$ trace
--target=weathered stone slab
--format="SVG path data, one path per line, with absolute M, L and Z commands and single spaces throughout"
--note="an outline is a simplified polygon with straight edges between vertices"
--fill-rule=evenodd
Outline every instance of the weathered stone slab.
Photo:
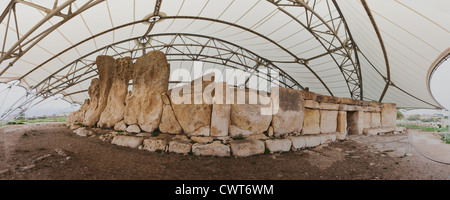
M 168 146 L 169 142 L 167 140 L 157 139 L 147 139 L 143 140 L 143 149 L 149 151 L 154 152 L 158 150 L 164 152 L 168 151 Z
M 347 112 L 345 111 L 340 111 L 338 112 L 337 127 L 337 132 L 347 134 Z
M 340 98 L 340 102 L 341 104 L 354 105 L 359 105 L 360 101 L 348 98 Z
M 315 147 L 320 145 L 322 141 L 322 137 L 320 136 L 305 136 L 305 140 L 306 148 L 310 148 Z
M 371 120 L 372 114 L 369 112 L 364 112 L 363 117 L 364 117 L 363 121 L 364 125 L 364 128 L 372 128 L 371 121 L 372 123 L 372 118 Z
M 290 139 L 292 143 L 292 148 L 293 150 L 297 150 L 306 148 L 306 138 L 309 136 L 299 136 L 297 137 L 291 137 L 287 138 Z
M 360 111 L 361 109 L 361 107 L 356 105 L 352 105 L 340 104 L 339 109 L 339 111 Z
M 300 97 L 306 101 L 307 100 L 312 100 L 316 101 L 318 94 L 312 92 L 306 91 L 301 91 L 302 96 Z
M 339 104 L 331 103 L 326 103 L 323 102 L 319 103 L 319 109 L 322 110 L 327 110 L 338 111 L 340 106 Z
M 271 101 L 269 97 L 265 98 L 264 100 L 269 102 L 262 102 L 261 99 L 254 99 L 249 97 L 254 97 L 258 95 L 258 91 L 247 89 L 235 89 L 235 103 L 231 105 L 231 124 L 243 130 L 247 130 L 255 134 L 259 134 L 263 133 L 267 131 L 272 120 L 271 112 L 266 115 L 262 113 L 263 109 L 271 109 Z M 240 102 L 241 100 L 237 97 L 247 97 L 242 100 L 245 102 Z M 246 104 L 239 104 L 244 103 Z M 254 100 L 254 102 L 251 101 Z
M 161 119 L 161 123 L 159 125 L 159 130 L 164 133 L 177 134 L 181 134 L 183 131 L 182 127 L 180 125 L 177 120 L 173 111 L 171 105 L 164 105 L 163 111 Z
M 234 156 L 243 157 L 251 156 L 252 155 L 263 154 L 265 151 L 265 146 L 263 141 L 257 140 L 251 140 L 245 139 L 247 140 L 234 140 L 230 142 L 231 151 Z
M 320 111 L 318 110 L 305 108 L 304 113 L 303 133 L 304 134 L 319 134 L 321 130 L 320 127 Z
M 314 109 L 318 109 L 320 108 L 320 104 L 316 101 L 312 100 L 305 100 L 304 102 L 304 106 L 305 108 Z
M 114 67 L 112 70 L 112 84 L 108 95 L 107 104 L 100 116 L 97 126 L 105 128 L 111 128 L 117 123 L 122 120 L 123 120 L 126 106 L 125 102 L 128 91 L 128 87 L 129 81 L 132 77 L 133 67 L 133 63 L 131 57 L 127 57 L 123 58 L 119 58 L 115 60 Z
M 182 154 L 187 154 L 191 151 L 192 145 L 189 141 L 183 140 L 173 140 L 169 142 L 169 146 L 168 151 L 170 152 Z
M 204 144 L 196 143 L 192 145 L 192 152 L 196 155 L 201 156 L 199 155 L 206 156 L 216 156 L 221 157 L 230 156 L 230 147 L 221 143 L 220 141 L 216 141 L 210 144 Z
M 200 128 L 206 126 L 210 128 L 211 124 L 211 117 L 212 107 L 211 103 L 212 99 L 205 99 L 203 93 L 209 93 L 209 90 L 213 91 L 214 87 L 209 86 L 214 83 L 214 74 L 209 74 L 192 81 L 190 84 L 175 88 L 168 92 L 173 110 L 177 119 L 185 133 L 190 134 L 196 131 Z
M 381 113 L 377 112 L 372 112 L 371 115 L 371 127 L 380 127 L 381 125 Z
M 232 102 L 231 95 L 226 95 L 234 91 L 225 83 L 216 83 L 215 85 L 212 109 L 211 118 L 211 136 L 228 136 L 228 127 L 230 123 L 231 113 L 231 105 L 227 102 Z
M 247 137 L 253 134 L 252 132 L 247 130 L 243 130 L 237 127 L 238 126 L 230 125 L 229 128 L 229 136 L 231 137 L 235 137 L 240 135 L 244 137 Z
M 159 127 L 161 120 L 164 102 L 162 101 L 161 94 L 167 91 L 168 89 L 170 70 L 170 66 L 167 61 L 166 56 L 160 51 L 152 51 L 137 59 L 134 65 L 133 78 L 133 89 L 127 96 L 126 100 L 125 123 L 130 124 L 138 124 L 143 131 L 152 132 Z
M 142 145 L 144 138 L 140 137 L 128 136 L 115 136 L 112 141 L 111 143 L 117 145 L 132 148 L 136 148 Z
M 88 109 L 85 114 L 85 119 L 83 124 L 87 126 L 95 126 L 99 120 L 102 113 L 107 105 L 108 98 L 112 84 L 114 67 L 115 59 L 111 56 L 101 55 L 96 58 L 96 64 L 99 76 L 98 99 L 98 103 L 95 107 L 93 106 Z
M 336 134 L 323 134 L 325 135 L 321 135 L 321 144 L 326 144 L 328 143 L 335 142 L 337 138 Z
M 337 97 L 322 95 L 317 95 L 316 101 L 321 102 L 319 103 L 324 103 L 339 104 L 341 102 L 341 98 Z
M 375 135 L 388 133 L 393 132 L 396 130 L 395 126 L 392 126 L 388 127 L 384 127 L 372 128 L 368 128 L 364 129 L 363 133 L 366 135 Z
M 85 104 L 88 103 L 85 108 L 83 115 L 80 120 L 82 124 L 86 125 L 90 124 L 94 124 L 98 122 L 96 120 L 95 123 L 93 123 L 88 121 L 87 117 L 93 115 L 94 112 L 97 107 L 98 107 L 100 94 L 100 82 L 99 78 L 95 78 L 91 80 L 90 87 L 88 88 L 88 92 L 90 99 L 89 101 L 85 101 Z
M 292 144 L 291 140 L 287 139 L 274 139 L 272 140 L 266 140 L 265 143 L 267 150 L 268 148 L 270 152 L 288 152 L 291 148 Z
M 397 113 L 396 104 L 387 103 L 383 103 L 381 107 L 381 125 L 384 126 L 396 126 L 396 119 Z
M 320 110 L 320 132 L 323 133 L 333 133 L 337 131 L 337 121 L 338 111 Z
M 209 143 L 213 142 L 213 138 L 211 137 L 204 137 L 196 136 L 192 136 L 191 139 L 192 141 L 200 143 Z
M 191 136 L 210 136 L 210 127 L 208 126 L 204 126 L 206 127 L 202 127 L 192 133 L 188 134 Z
M 272 126 L 273 128 L 274 134 L 280 135 L 295 132 L 300 133 L 303 126 L 304 108 L 304 103 L 299 90 L 295 90 L 281 87 L 276 88 L 272 87 L 272 93 L 271 95 L 272 105 L 274 105 L 273 110 Z M 275 106 L 278 105 L 278 107 Z

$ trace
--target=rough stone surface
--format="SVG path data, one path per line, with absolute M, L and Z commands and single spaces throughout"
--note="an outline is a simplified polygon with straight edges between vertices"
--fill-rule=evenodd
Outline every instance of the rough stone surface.
M 137 125 L 131 125 L 127 127 L 126 131 L 130 133 L 140 133 L 141 131 L 140 127 Z
M 167 105 L 171 105 L 170 99 L 167 95 L 167 93 L 163 93 L 161 96 L 161 98 L 164 104 Z
M 275 89 L 272 86 L 272 92 L 271 96 L 272 104 L 274 105 L 273 110 L 272 126 L 273 128 L 274 134 L 284 134 L 296 132 L 300 132 L 303 127 L 304 107 L 304 102 L 299 91 L 300 90 L 296 90 L 280 87 L 276 87 L 279 89 Z
M 211 136 L 228 136 L 228 127 L 230 123 L 231 111 L 231 105 L 226 103 L 231 101 L 231 95 L 226 95 L 233 90 L 225 83 L 216 83 L 215 85 L 212 109 L 211 120 Z
M 292 143 L 291 140 L 287 139 L 275 139 L 273 140 L 266 140 L 265 142 L 266 148 L 270 150 L 270 152 L 288 152 L 291 148 Z
M 339 110 L 340 105 L 339 104 L 331 103 L 327 103 L 321 102 L 319 105 L 319 109 L 322 110 L 331 110 L 335 111 Z
M 393 132 L 396 130 L 395 126 L 388 126 L 390 127 L 385 127 L 371 128 L 367 128 L 363 130 L 363 133 L 366 135 L 375 135 L 388 133 Z
M 121 131 L 127 131 L 127 126 L 123 120 L 119 122 L 114 125 L 114 130 Z
M 143 140 L 143 149 L 149 151 L 154 152 L 158 150 L 164 152 L 168 151 L 168 146 L 169 142 L 167 140 L 157 139 L 147 139 Z
M 322 141 L 322 137 L 320 136 L 306 136 L 305 139 L 305 143 L 307 148 L 310 148 L 315 147 L 320 145 Z
M 313 100 L 305 100 L 304 102 L 304 106 L 305 108 L 314 109 L 318 109 L 320 108 L 320 104 L 317 101 Z
M 320 110 L 310 109 L 305 108 L 304 115 L 303 134 L 319 134 L 321 130 L 320 127 Z
M 190 152 L 191 152 L 192 145 L 189 141 L 185 140 L 173 140 L 169 142 L 169 149 L 168 147 L 169 152 L 177 153 L 182 154 L 187 154 Z
M 287 139 L 291 140 L 292 144 L 292 148 L 293 150 L 297 150 L 306 148 L 306 141 L 308 136 L 299 136 L 297 137 L 290 137 Z
M 266 135 L 262 134 L 253 134 L 249 136 L 245 139 L 252 140 L 265 140 L 269 139 Z
M 358 111 L 362 110 L 360 106 L 354 105 L 352 105 L 340 104 L 339 109 L 339 111 Z
M 230 156 L 230 147 L 221 143 L 220 141 L 216 141 L 210 144 L 204 144 L 196 143 L 192 145 L 192 152 L 195 154 L 193 155 L 212 156 L 216 156 L 221 157 Z
M 371 114 L 371 127 L 380 127 L 381 125 L 381 114 L 378 112 L 374 112 L 372 113 Z
M 396 126 L 396 119 L 397 113 L 396 104 L 384 103 L 381 107 L 381 125 L 384 126 Z
M 253 134 L 252 132 L 247 130 L 243 130 L 237 127 L 238 126 L 230 125 L 229 128 L 229 136 L 231 137 L 235 137 L 240 135 L 244 137 L 247 137 Z
M 328 143 L 335 142 L 337 138 L 336 134 L 323 134 L 325 135 L 321 135 L 321 144 L 326 144 Z
M 176 118 L 172 108 L 170 105 L 164 105 L 164 107 L 162 115 L 161 122 L 159 125 L 159 130 L 164 133 L 177 134 L 181 134 L 183 131 L 182 127 L 181 127 Z
M 84 137 L 87 137 L 93 135 L 93 131 L 87 130 L 86 128 L 82 127 L 83 128 L 78 128 L 78 129 L 74 131 L 77 135 Z
M 200 143 L 209 143 L 213 142 L 213 138 L 211 137 L 206 137 L 192 136 L 191 139 L 192 141 Z
M 334 111 L 322 110 L 320 112 L 320 123 L 321 133 L 333 133 L 337 131 L 337 121 L 338 111 Z
M 112 84 L 114 67 L 115 59 L 111 56 L 107 56 L 103 55 L 96 58 L 96 63 L 98 71 L 99 76 L 98 99 L 98 103 L 95 107 L 91 107 L 86 111 L 85 116 L 84 125 L 91 126 L 95 126 L 99 120 L 101 115 L 105 108 L 106 108 L 109 94 L 110 93 Z
M 267 136 L 269 137 L 273 137 L 274 133 L 274 130 L 272 126 L 269 126 L 269 128 L 267 132 Z
M 76 124 L 82 124 L 84 120 L 86 110 L 90 103 L 90 101 L 91 100 L 87 99 L 83 102 L 85 103 L 80 107 L 80 109 L 76 111 L 69 114 L 66 120 L 66 124 L 69 128 L 74 129 L 78 128 L 80 127 Z
M 232 155 L 240 157 L 245 157 L 253 155 L 262 154 L 265 152 L 265 146 L 263 141 L 259 140 L 251 140 L 248 139 L 244 140 L 234 140 L 230 142 L 230 144 Z
M 107 105 L 101 114 L 97 127 L 111 128 L 117 123 L 123 119 L 125 111 L 125 104 L 126 96 L 128 92 L 128 87 L 129 81 L 132 77 L 133 67 L 133 63 L 131 57 L 126 57 L 115 60 L 114 67 L 112 75 L 112 83 L 107 101 Z
M 126 102 L 126 107 L 124 119 L 126 124 L 138 124 L 143 131 L 152 132 L 159 127 L 163 109 L 163 101 L 160 95 L 168 90 L 170 70 L 170 66 L 167 61 L 166 56 L 160 51 L 152 51 L 137 59 L 134 65 L 133 78 L 133 90 L 127 95 Z
M 364 128 L 372 128 L 371 122 L 372 120 L 371 121 L 371 116 L 372 116 L 370 112 L 364 112 L 363 117 L 364 119 L 363 120 Z
M 195 136 L 210 136 L 210 127 L 206 126 L 205 127 L 201 127 L 197 130 L 192 133 L 191 133 L 188 135 Z
M 128 136 L 115 136 L 112 141 L 111 143 L 116 145 L 121 146 L 132 148 L 137 148 L 141 145 L 142 145 L 144 138 L 140 137 Z
M 81 123 L 85 125 L 91 124 L 95 124 L 97 122 L 93 123 L 89 122 L 88 121 L 87 117 L 92 115 L 95 110 L 98 106 L 100 93 L 99 94 L 100 88 L 100 82 L 99 78 L 95 78 L 91 80 L 90 87 L 88 88 L 88 92 L 90 99 L 87 103 L 88 103 L 85 108 L 82 119 L 79 120 L 83 122 Z M 86 100 L 85 103 L 86 105 Z
M 318 95 L 315 93 L 307 91 L 301 91 L 302 97 L 302 99 L 307 100 L 314 100 L 314 101 L 316 100 Z
M 337 121 L 337 132 L 345 134 L 347 133 L 347 112 L 345 111 L 340 111 L 338 112 Z
M 210 127 L 211 123 L 211 117 L 212 107 L 211 103 L 212 99 L 204 98 L 203 92 L 207 89 L 212 91 L 214 87 L 208 86 L 214 82 L 214 74 L 209 74 L 192 81 L 190 84 L 175 88 L 170 91 L 170 99 L 173 110 L 177 119 L 185 133 L 189 134 L 195 132 L 200 128 L 205 126 Z M 208 93 L 207 91 L 204 93 Z

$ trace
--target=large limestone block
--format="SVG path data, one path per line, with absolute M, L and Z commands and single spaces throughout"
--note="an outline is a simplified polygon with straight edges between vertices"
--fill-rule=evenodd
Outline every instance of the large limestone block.
M 276 139 L 272 140 L 267 140 L 265 141 L 266 147 L 270 152 L 288 152 L 291 148 L 292 144 L 291 140 L 287 139 Z
M 353 105 L 340 104 L 339 109 L 339 111 L 358 111 L 362 110 L 361 106 Z
M 315 109 L 309 109 L 305 108 L 304 113 L 303 133 L 304 134 L 318 134 L 321 132 L 320 125 L 320 111 Z
M 111 56 L 105 56 L 104 55 L 96 57 L 96 63 L 98 71 L 99 77 L 99 83 L 98 94 L 99 92 L 98 102 L 97 106 L 93 109 L 88 109 L 85 116 L 84 124 L 88 126 L 95 126 L 99 120 L 102 113 L 106 107 L 108 99 L 112 84 L 114 68 L 115 59 Z
M 166 56 L 160 51 L 152 51 L 137 59 L 134 65 L 133 78 L 133 90 L 127 95 L 126 102 L 126 107 L 124 119 L 127 124 L 138 124 L 144 132 L 152 132 L 159 127 L 160 123 L 164 104 L 160 95 L 168 90 L 170 71 L 170 65 L 168 64 Z
M 372 118 L 371 120 L 372 114 L 369 112 L 364 112 L 363 116 L 364 118 L 364 122 L 363 120 L 364 126 L 364 128 L 372 128 L 372 123 L 371 125 L 372 120 Z
M 267 131 L 272 120 L 272 111 L 268 111 L 268 109 L 272 110 L 270 97 L 265 97 L 264 99 L 256 98 L 260 94 L 258 91 L 247 89 L 235 89 L 235 98 L 234 102 L 231 106 L 231 125 L 234 125 L 240 129 L 244 130 L 248 130 L 254 134 L 261 134 Z
M 333 103 L 329 103 L 321 102 L 319 106 L 319 109 L 322 110 L 331 110 L 335 111 L 339 110 L 340 105 L 338 104 Z
M 98 102 L 100 94 L 99 92 L 100 90 L 100 82 L 99 78 L 95 78 L 91 80 L 90 87 L 88 88 L 88 92 L 90 99 L 86 107 L 85 108 L 84 117 L 80 120 L 82 120 L 82 124 L 86 125 L 89 124 L 93 124 L 88 122 L 87 116 L 91 116 L 98 106 Z
M 82 127 L 83 128 L 78 128 L 78 129 L 74 131 L 77 135 L 84 137 L 88 137 L 94 134 L 93 131 L 87 130 L 86 128 Z
M 132 148 L 136 148 L 142 145 L 144 139 L 143 137 L 125 136 L 115 136 L 112 141 L 111 143 L 117 145 Z
M 306 91 L 301 91 L 302 97 L 301 95 L 302 99 L 307 100 L 312 100 L 316 101 L 318 94 L 312 92 Z
M 154 152 L 159 150 L 163 152 L 164 152 L 168 151 L 168 147 L 169 143 L 167 140 L 159 139 L 144 139 L 143 142 L 143 149 L 149 151 Z
M 189 141 L 183 140 L 173 140 L 169 142 L 169 146 L 168 151 L 170 152 L 182 154 L 187 154 L 190 152 L 191 152 L 192 145 Z
M 306 140 L 308 136 L 299 136 L 297 137 L 291 137 L 287 138 L 290 139 L 292 143 L 292 148 L 293 150 L 297 150 L 306 148 Z
M 371 127 L 380 127 L 381 125 L 381 114 L 378 112 L 372 112 L 371 115 Z
M 321 136 L 306 136 L 305 138 L 306 148 L 310 148 L 315 147 L 321 145 L 322 141 L 323 140 Z
M 127 131 L 127 126 L 123 120 L 119 122 L 114 125 L 114 130 L 121 131 Z
M 201 156 L 199 155 L 206 156 L 216 156 L 221 157 L 230 156 L 230 147 L 221 143 L 220 141 L 216 141 L 210 144 L 205 144 L 195 143 L 192 147 L 192 152 L 196 155 Z
M 338 111 L 321 110 L 320 113 L 320 125 L 321 133 L 333 133 L 337 131 L 337 121 Z
M 230 142 L 230 144 L 232 155 L 239 157 L 247 157 L 252 155 L 263 154 L 265 151 L 265 145 L 263 141 L 259 140 L 251 140 L 245 139 L 247 140 L 234 140 Z
M 396 119 L 397 113 L 396 104 L 387 103 L 383 103 L 381 107 L 381 125 L 384 126 L 396 126 Z
M 106 107 L 101 114 L 99 121 L 97 125 L 99 127 L 110 128 L 120 121 L 123 120 L 126 106 L 125 102 L 128 91 L 128 87 L 129 81 L 132 77 L 133 69 L 133 63 L 131 57 L 127 57 L 123 58 L 120 58 L 115 61 L 112 77 L 113 77 L 112 83 L 108 98 Z
M 304 106 L 305 108 L 314 109 L 318 109 L 320 108 L 320 104 L 317 101 L 313 100 L 305 100 L 304 102 Z
M 340 111 L 338 112 L 337 125 L 337 132 L 343 134 L 347 134 L 347 112 L 345 111 Z
M 317 95 L 316 101 L 320 102 L 321 103 L 326 103 L 337 104 L 341 102 L 341 98 L 337 97 L 322 95 Z
M 232 125 L 230 125 L 229 128 L 229 135 L 230 137 L 234 137 L 239 136 L 248 137 L 253 134 L 251 131 L 241 129 L 236 126 Z
M 171 104 L 176 117 L 183 130 L 186 134 L 190 134 L 195 132 L 202 127 L 211 127 L 212 95 L 202 95 L 205 94 L 211 94 L 211 92 L 214 88 L 214 74 L 209 74 L 192 81 L 190 84 L 175 88 L 168 92 L 170 97 Z
M 299 90 L 287 89 L 289 88 L 276 87 L 279 89 L 275 89 L 272 86 L 272 92 L 271 97 L 273 108 L 273 115 L 272 122 L 273 130 L 275 134 L 284 134 L 291 133 L 295 132 L 300 133 L 303 127 L 304 107 L 304 102 L 301 97 L 301 93 Z
M 71 128 L 78 124 L 82 124 L 84 120 L 86 110 L 90 103 L 90 101 L 91 100 L 87 99 L 83 102 L 85 103 L 80 107 L 80 109 L 74 112 L 70 113 L 66 120 L 66 125 Z
M 228 136 L 228 128 L 230 123 L 231 111 L 231 106 L 230 102 L 232 101 L 231 95 L 228 94 L 234 91 L 225 83 L 216 83 L 215 85 L 213 101 L 211 117 L 211 131 L 210 136 Z
M 159 130 L 164 133 L 177 134 L 181 134 L 183 131 L 182 127 L 181 127 L 176 118 L 172 108 L 170 105 L 165 105 L 163 111 L 162 115 L 161 122 L 159 125 Z

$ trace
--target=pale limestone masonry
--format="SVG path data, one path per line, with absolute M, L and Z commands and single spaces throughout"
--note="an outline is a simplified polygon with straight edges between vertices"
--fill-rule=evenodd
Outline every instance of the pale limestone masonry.
M 100 77 L 92 80 L 88 91 L 89 97 L 79 111 L 70 114 L 66 124 L 72 129 L 77 129 L 74 133 L 84 136 L 95 135 L 88 127 L 102 127 L 113 128 L 118 132 L 99 136 L 103 141 L 122 146 L 150 151 L 209 156 L 233 156 L 244 157 L 258 154 L 282 152 L 311 148 L 339 140 L 344 140 L 350 135 L 373 135 L 402 132 L 404 130 L 396 128 L 396 104 L 361 101 L 352 99 L 327 96 L 293 89 L 273 87 L 270 94 L 250 89 L 234 88 L 222 82 L 214 82 L 216 76 L 212 73 L 196 79 L 185 85 L 169 90 L 168 85 L 170 66 L 164 53 L 157 51 L 152 51 L 133 62 L 129 59 L 115 59 L 110 56 L 101 56 L 96 59 Z M 133 82 L 133 90 L 129 92 L 125 91 L 130 77 Z M 255 101 L 249 100 L 249 96 L 261 96 Z

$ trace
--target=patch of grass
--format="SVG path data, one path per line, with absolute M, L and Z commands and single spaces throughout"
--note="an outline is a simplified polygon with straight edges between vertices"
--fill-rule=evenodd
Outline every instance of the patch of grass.
M 158 149 L 154 152 L 158 153 L 162 153 L 162 150 L 160 149 Z
M 265 148 L 264 154 L 270 154 L 270 150 L 267 148 Z
M 40 151 L 46 150 L 46 148 L 39 148 Z
M 252 162 L 250 163 L 254 165 L 258 164 L 254 161 Z
M 152 137 L 158 137 L 159 136 L 159 132 L 153 132 L 152 135 Z
M 25 132 L 22 136 L 22 138 L 27 138 L 28 136 L 27 132 L 26 134 Z
M 191 140 L 190 143 L 195 144 L 196 142 Z
M 120 130 L 115 130 L 115 132 L 122 133 L 126 131 Z
M 246 138 L 242 135 L 240 134 L 237 136 L 233 137 L 233 140 L 242 140 Z
M 450 144 L 450 133 L 445 133 L 447 134 L 440 134 L 441 138 L 441 140 L 445 142 L 446 144 Z
M 415 125 L 409 125 L 397 124 L 397 126 L 404 127 L 408 129 L 415 129 L 422 130 L 426 132 L 448 132 L 449 130 L 449 126 L 448 126 L 444 128 L 436 128 L 436 129 L 432 127 L 419 126 Z
M 189 157 L 190 156 L 194 155 L 192 151 L 191 151 L 189 152 L 188 153 Z

